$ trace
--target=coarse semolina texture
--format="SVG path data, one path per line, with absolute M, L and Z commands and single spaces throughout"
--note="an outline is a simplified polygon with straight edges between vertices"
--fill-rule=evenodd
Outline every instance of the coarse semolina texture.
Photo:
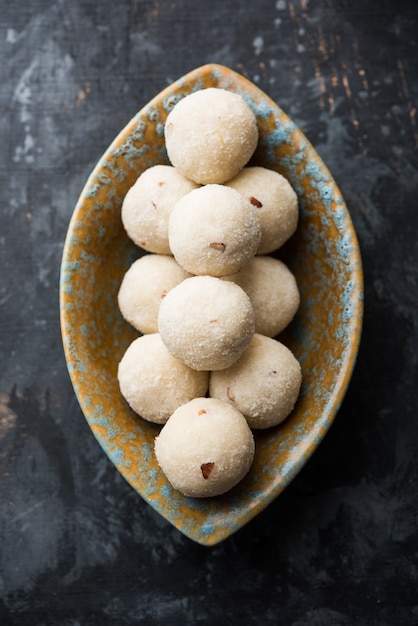
M 212 372 L 210 376 L 209 395 L 229 403 L 236 408 L 244 415 L 252 429 L 262 429 L 271 427 L 280 423 L 289 416 L 293 409 L 299 394 L 302 376 L 300 364 L 292 353 L 285 345 L 274 339 L 255 334 L 248 348 L 234 365 L 221 372 Z
M 185 495 L 195 497 L 207 497 L 219 495 L 229 490 L 241 481 L 250 469 L 254 457 L 255 447 L 253 435 L 243 415 L 232 406 L 215 398 L 197 398 L 178 408 L 169 419 L 155 440 L 155 451 L 157 460 L 163 472 L 173 487 Z
M 221 184 L 233 177 L 247 164 L 254 152 L 258 141 L 258 130 L 256 116 L 242 97 L 232 92 L 216 88 L 206 88 L 190 94 L 176 104 L 168 116 L 165 125 L 165 138 L 167 153 L 171 163 L 181 171 L 184 175 L 197 183 L 204 184 L 217 183 Z
M 130 344 L 119 363 L 118 372 L 118 379 L 121 392 L 132 409 L 145 420 L 156 423 L 165 423 L 176 408 L 192 399 L 206 394 L 208 386 L 208 373 L 192 370 L 169 353 L 161 340 L 159 334 L 155 333 L 138 337 Z
M 134 328 L 145 334 L 158 332 L 158 312 L 162 300 L 172 288 L 190 276 L 175 260 L 172 256 L 153 254 L 147 254 L 136 260 L 125 273 L 118 294 L 118 305 L 123 316 Z
M 138 178 L 134 184 L 128 191 L 123 201 L 121 212 L 121 216 L 124 227 L 129 237 L 133 240 L 135 244 L 147 251 L 156 253 L 169 255 L 171 252 L 168 241 L 168 222 L 170 213 L 177 201 L 197 186 L 195 183 L 185 177 L 175 168 L 169 165 L 154 165 L 145 170 Z
M 293 319 L 299 307 L 300 301 L 300 295 L 296 280 L 293 274 L 283 262 L 273 257 L 260 255 L 253 258 L 238 273 L 222 278 L 235 282 L 247 293 L 253 305 L 255 316 L 255 332 L 270 337 L 274 337 L 285 329 Z
M 260 223 L 256 208 L 237 191 L 224 185 L 210 184 L 191 191 L 178 202 L 171 213 L 169 223 L 169 244 L 175 258 L 184 269 L 195 275 L 209 275 L 219 277 L 239 271 L 256 253 L 261 235 Z
M 194 369 L 201 370 L 214 370 L 223 369 L 233 364 L 249 344 L 254 333 L 255 324 L 253 307 L 247 294 L 237 284 L 208 276 L 194 276 L 185 280 L 170 291 L 160 304 L 158 326 L 161 337 L 170 353 Z
M 295 232 L 298 224 L 298 201 L 296 193 L 286 178 L 274 170 L 256 166 L 245 168 L 231 180 L 225 184 L 237 190 L 257 208 L 261 227 L 261 238 L 258 249 L 257 254 L 268 254 L 281 247 Z

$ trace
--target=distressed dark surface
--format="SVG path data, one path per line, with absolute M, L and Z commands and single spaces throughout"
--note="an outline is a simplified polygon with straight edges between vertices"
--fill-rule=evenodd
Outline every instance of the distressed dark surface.
M 6 626 L 176 624 L 283 624 L 290 626 L 373 626 L 418 624 L 418 412 L 417 399 L 418 243 L 418 123 L 416 115 L 418 83 L 418 4 L 407 1 L 290 0 L 242 2 L 232 0 L 155 2 L 147 1 L 37 0 L 23 4 L 0 0 L 0 277 L 0 623 Z M 244 74 L 270 95 L 301 127 L 330 168 L 345 197 L 357 231 L 363 255 L 366 299 L 363 339 L 353 379 L 335 423 L 319 450 L 285 493 L 254 521 L 223 543 L 210 549 L 192 543 L 156 514 L 125 483 L 96 443 L 78 406 L 68 376 L 61 345 L 58 304 L 59 269 L 65 233 L 76 200 L 91 169 L 118 132 L 141 107 L 170 82 L 207 61 L 221 63 Z

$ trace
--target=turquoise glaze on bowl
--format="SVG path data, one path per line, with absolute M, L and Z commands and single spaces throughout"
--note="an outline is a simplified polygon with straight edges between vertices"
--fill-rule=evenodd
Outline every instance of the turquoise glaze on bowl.
M 206 65 L 191 72 L 164 90 L 137 114 L 122 131 L 101 158 L 84 187 L 69 225 L 62 260 L 60 288 L 60 308 L 63 343 L 70 376 L 83 412 L 95 436 L 114 465 L 142 498 L 186 536 L 202 544 L 212 545 L 226 538 L 248 522 L 278 496 L 306 463 L 332 424 L 348 385 L 358 350 L 362 321 L 363 280 L 359 247 L 346 205 L 330 173 L 304 135 L 278 106 L 254 85 L 230 69 L 217 65 Z M 193 91 L 209 87 L 228 89 L 243 96 L 257 116 L 260 135 L 259 146 L 250 164 L 274 169 L 286 176 L 299 196 L 300 220 L 297 232 L 278 254 L 296 275 L 301 295 L 301 306 L 296 318 L 280 337 L 292 350 L 301 363 L 303 380 L 300 398 L 291 416 L 280 426 L 256 434 L 256 456 L 250 472 L 240 484 L 223 496 L 205 499 L 188 498 L 173 490 L 156 463 L 153 446 L 158 427 L 143 420 L 129 409 L 120 393 L 116 375 L 118 362 L 137 333 L 123 320 L 118 309 L 117 294 L 124 274 L 134 259 L 144 253 L 129 240 L 122 226 L 120 212 L 123 198 L 140 173 L 152 165 L 168 162 L 164 142 L 164 124 L 168 113 L 179 100 Z

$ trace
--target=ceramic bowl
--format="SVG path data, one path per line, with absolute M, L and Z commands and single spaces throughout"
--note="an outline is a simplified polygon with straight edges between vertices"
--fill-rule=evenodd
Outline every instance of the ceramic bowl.
M 116 138 L 95 167 L 82 192 L 69 225 L 62 260 L 60 290 L 60 305 L 63 345 L 71 379 L 82 410 L 95 437 L 118 470 L 143 499 L 186 536 L 202 544 L 212 545 L 226 538 L 252 519 L 279 495 L 306 463 L 330 427 L 346 391 L 357 354 L 362 322 L 362 274 L 360 253 L 353 225 L 341 194 L 327 168 L 304 135 L 281 109 L 257 87 L 230 69 L 217 65 L 206 65 L 191 72 L 161 92 L 134 117 Z M 185 497 L 172 489 L 157 465 L 153 450 L 154 439 L 160 428 L 133 414 L 120 394 L 117 379 L 118 362 L 137 333 L 121 317 L 117 303 L 117 294 L 123 275 L 133 261 L 144 253 L 128 239 L 121 222 L 120 210 L 123 198 L 140 173 L 152 165 L 168 162 L 164 142 L 164 125 L 167 114 L 178 101 L 191 92 L 208 87 L 222 88 L 241 94 L 256 114 L 260 133 L 259 145 L 251 163 L 276 170 L 286 176 L 299 196 L 300 216 L 298 231 L 278 254 L 296 275 L 301 295 L 299 313 L 280 339 L 289 346 L 301 363 L 303 376 L 301 394 L 293 413 L 282 425 L 256 433 L 256 456 L 250 472 L 241 483 L 223 496 L 201 499 Z

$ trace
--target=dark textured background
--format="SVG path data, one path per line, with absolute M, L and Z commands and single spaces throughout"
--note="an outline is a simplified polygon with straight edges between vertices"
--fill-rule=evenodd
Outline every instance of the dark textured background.
M 418 624 L 418 407 L 417 403 L 418 151 L 418 4 L 412 1 L 361 0 L 153 1 L 33 0 L 26 2 L 0 2 L 0 625 L 114 626 L 140 624 L 285 624 L 289 626 L 405 626 Z M 221 63 L 246 75 L 268 94 L 299 124 L 330 168 L 347 201 L 361 244 L 365 277 L 365 313 L 362 345 L 351 385 L 331 432 L 297 479 L 265 512 L 235 535 L 211 549 L 194 544 L 156 514 L 125 483 L 96 443 L 78 406 L 68 376 L 61 345 L 58 304 L 58 284 L 62 248 L 71 213 L 88 174 L 116 134 L 141 107 L 170 82 L 207 61 Z

